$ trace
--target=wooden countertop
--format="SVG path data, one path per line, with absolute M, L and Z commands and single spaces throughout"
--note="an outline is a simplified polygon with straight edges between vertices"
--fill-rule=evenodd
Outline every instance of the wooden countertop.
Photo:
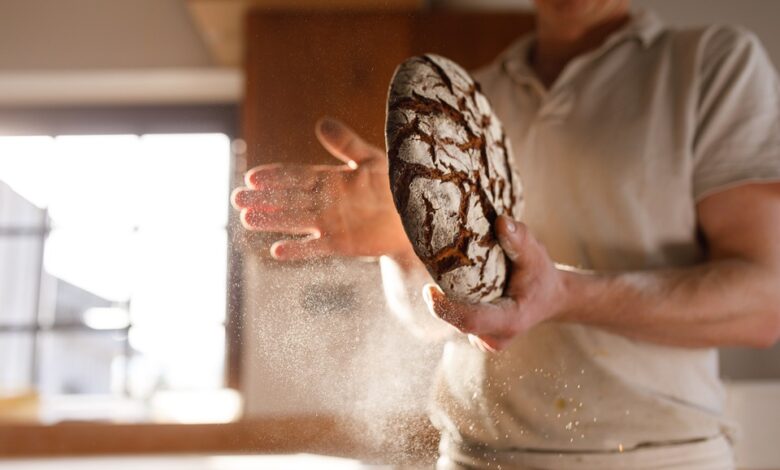
M 397 464 L 431 462 L 435 459 L 438 434 L 425 417 L 413 416 L 382 417 L 370 422 L 335 416 L 300 416 L 259 418 L 221 424 L 120 424 L 98 423 L 66 423 L 51 425 L 23 424 L 0 424 L 0 458 L 107 455 L 126 454 L 200 454 L 205 453 L 276 454 L 309 453 L 345 457 L 366 461 Z

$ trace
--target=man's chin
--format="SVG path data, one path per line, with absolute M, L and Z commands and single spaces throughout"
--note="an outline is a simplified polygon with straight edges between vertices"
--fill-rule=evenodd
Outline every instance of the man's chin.
M 610 12 L 614 10 L 615 5 L 608 1 L 580 0 L 538 0 L 536 3 L 537 7 L 537 11 L 547 16 L 553 21 L 559 24 L 572 22 L 579 23 L 583 22 L 590 23 L 596 21 L 598 17 L 606 16 Z

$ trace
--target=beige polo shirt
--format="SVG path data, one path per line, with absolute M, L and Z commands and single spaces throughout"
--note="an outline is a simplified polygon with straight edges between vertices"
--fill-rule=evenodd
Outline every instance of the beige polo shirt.
M 573 60 L 550 89 L 545 90 L 525 61 L 534 37 L 523 37 L 476 76 L 506 127 L 512 142 L 516 169 L 522 181 L 525 207 L 523 219 L 556 262 L 599 271 L 645 270 L 662 267 L 690 265 L 704 261 L 703 247 L 697 239 L 696 201 L 716 191 L 751 181 L 780 180 L 780 95 L 776 73 L 755 36 L 738 28 L 716 26 L 692 30 L 669 30 L 650 12 L 636 12 L 631 22 L 597 49 Z M 480 453 L 484 451 L 627 452 L 639 447 L 689 442 L 721 435 L 728 424 L 722 420 L 723 395 L 715 350 L 669 347 L 633 340 L 587 326 L 554 323 L 539 325 L 498 355 L 484 354 L 463 341 L 448 342 L 437 380 L 433 417 L 453 453 Z

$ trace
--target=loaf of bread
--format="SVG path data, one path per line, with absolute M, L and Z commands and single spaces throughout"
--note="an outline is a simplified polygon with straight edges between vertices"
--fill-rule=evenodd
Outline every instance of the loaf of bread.
M 502 125 L 475 81 L 457 64 L 440 56 L 429 54 L 408 59 L 397 68 L 391 83 L 388 100 L 386 135 L 390 182 L 395 204 L 416 253 L 445 293 L 461 301 L 486 302 L 501 296 L 506 283 L 509 265 L 494 233 L 493 226 L 498 215 L 505 214 L 519 218 L 520 185 L 511 168 L 511 149 Z

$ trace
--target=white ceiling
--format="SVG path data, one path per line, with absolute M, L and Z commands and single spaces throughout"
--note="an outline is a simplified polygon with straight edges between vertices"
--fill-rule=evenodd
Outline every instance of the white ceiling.
M 210 103 L 236 102 L 240 99 L 243 88 L 240 71 L 218 68 L 193 24 L 184 0 L 0 0 L 0 105 L 9 107 Z
M 0 0 L 0 70 L 134 69 L 156 67 L 176 68 L 208 67 L 214 64 L 191 20 L 184 0 Z

